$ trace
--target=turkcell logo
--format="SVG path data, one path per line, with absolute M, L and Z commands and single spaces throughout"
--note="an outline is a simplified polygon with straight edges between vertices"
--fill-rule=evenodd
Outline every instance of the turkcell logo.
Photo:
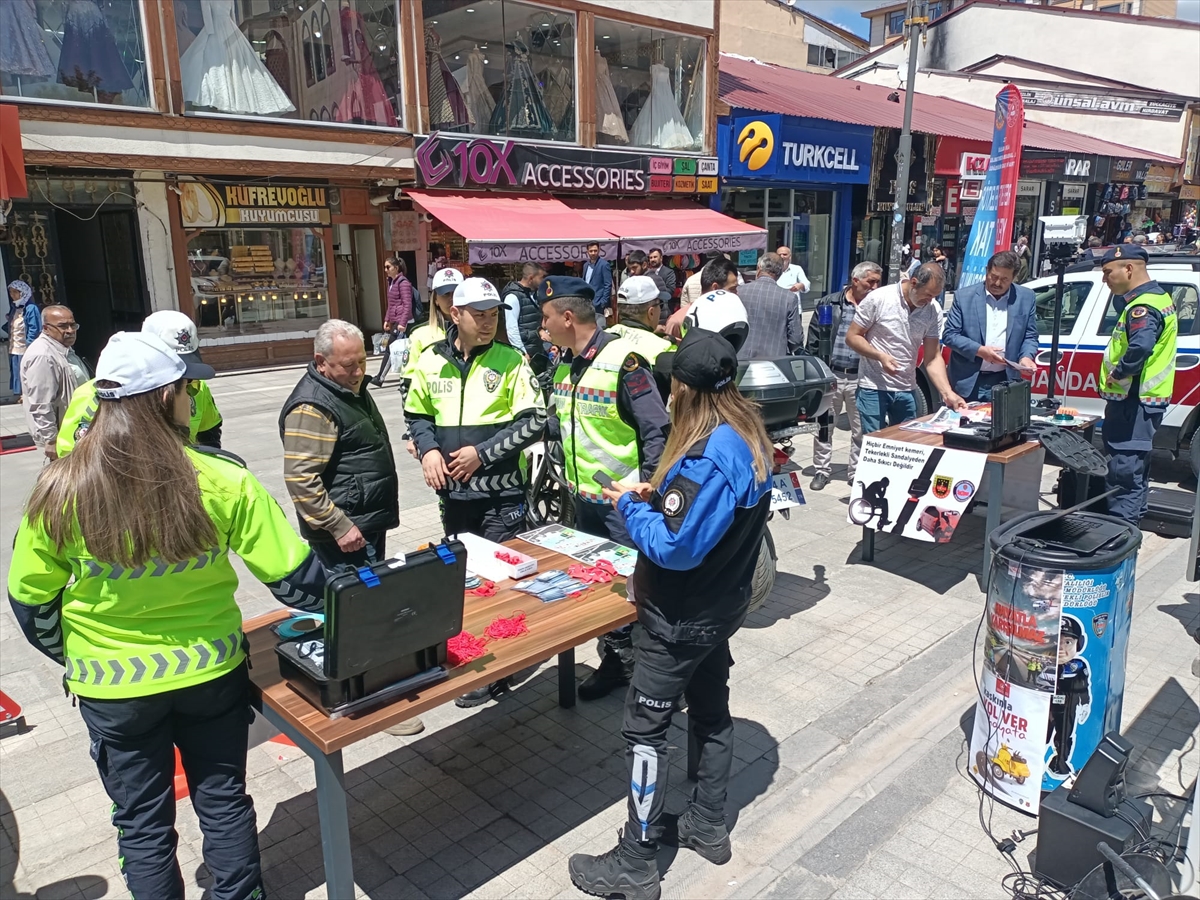
M 730 133 L 728 170 L 731 177 L 815 182 L 866 183 L 870 177 L 872 129 L 859 126 L 821 127 L 820 123 L 772 114 L 734 119 Z
M 751 171 L 761 170 L 771 158 L 775 144 L 774 133 L 768 124 L 760 120 L 755 120 L 746 124 L 740 131 L 737 139 L 739 162 L 743 163 Z
M 856 172 L 860 170 L 856 149 L 843 147 L 805 143 L 783 142 L 783 162 L 785 166 L 811 167 L 833 170 Z

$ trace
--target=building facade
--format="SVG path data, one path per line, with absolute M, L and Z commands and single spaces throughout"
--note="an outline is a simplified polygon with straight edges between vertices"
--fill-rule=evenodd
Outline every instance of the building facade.
M 820 74 L 829 74 L 861 57 L 868 51 L 868 43 L 858 36 L 782 0 L 721 0 L 721 18 L 720 48 L 722 52 L 753 58 L 766 62 Z

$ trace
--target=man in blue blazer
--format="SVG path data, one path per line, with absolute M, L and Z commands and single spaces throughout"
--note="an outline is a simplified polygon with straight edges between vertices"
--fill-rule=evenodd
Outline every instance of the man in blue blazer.
M 603 321 L 610 311 L 610 302 L 613 280 L 611 265 L 607 260 L 601 258 L 601 249 L 598 242 L 593 241 L 587 245 L 587 260 L 583 267 L 583 278 L 594 290 L 593 301 L 599 322 L 599 327 L 604 328 L 608 325 Z
M 1012 283 L 1021 261 L 1015 252 L 1008 250 L 994 254 L 988 262 L 985 280 L 957 291 L 943 330 L 942 343 L 951 349 L 948 373 L 954 392 L 968 401 L 990 401 L 992 389 L 997 385 L 1020 380 L 1022 373 L 1031 374 L 1035 369 L 1034 359 L 1038 350 L 1038 335 L 1035 316 L 1035 298 L 1032 289 Z

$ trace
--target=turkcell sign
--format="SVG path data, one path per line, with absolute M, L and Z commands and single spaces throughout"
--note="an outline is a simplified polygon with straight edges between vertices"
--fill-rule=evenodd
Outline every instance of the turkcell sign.
M 748 114 L 732 119 L 729 140 L 722 145 L 728 148 L 727 157 L 721 161 L 723 172 L 728 178 L 758 180 L 864 184 L 869 183 L 873 129 L 861 126 L 838 124 L 823 120 L 768 114 L 752 115 Z

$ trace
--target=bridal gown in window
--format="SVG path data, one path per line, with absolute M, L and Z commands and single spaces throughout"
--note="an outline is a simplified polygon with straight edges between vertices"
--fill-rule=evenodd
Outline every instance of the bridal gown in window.
M 501 103 L 496 106 L 491 119 L 491 133 L 536 138 L 554 138 L 555 126 L 543 100 L 541 89 L 531 67 L 528 48 L 522 41 L 517 40 L 507 45 L 507 81 L 506 90 Z
M 467 56 L 467 67 L 466 104 L 475 131 L 486 130 L 495 107 L 495 102 L 488 87 L 484 72 L 484 56 L 477 46 Z
M 379 75 L 367 40 L 365 23 L 361 14 L 344 5 L 340 10 L 343 51 L 342 60 L 349 66 L 356 76 L 339 103 L 338 120 L 362 124 L 394 127 L 397 123 L 395 113 Z
M 180 58 L 184 100 L 196 107 L 209 108 L 228 113 L 270 116 L 294 111 L 295 107 L 259 58 L 249 41 L 239 29 L 234 18 L 234 0 L 201 0 L 204 27 Z
M 86 93 L 99 92 L 115 95 L 134 87 L 133 82 L 119 52 L 102 10 L 93 0 L 68 0 L 63 20 L 63 35 L 58 67 L 58 81 Z
M 629 141 L 629 137 L 611 78 L 607 60 L 597 52 L 595 60 L 596 70 L 596 120 L 597 132 L 613 139 L 617 143 L 626 145 Z
M 632 145 L 665 149 L 690 149 L 695 141 L 680 112 L 671 88 L 668 70 L 664 64 L 651 64 L 651 91 L 631 129 L 630 137 Z
M 26 76 L 47 77 L 55 74 L 55 69 L 43 42 L 43 28 L 39 25 L 33 0 L 9 0 L 0 4 L 0 73 L 13 76 Z

